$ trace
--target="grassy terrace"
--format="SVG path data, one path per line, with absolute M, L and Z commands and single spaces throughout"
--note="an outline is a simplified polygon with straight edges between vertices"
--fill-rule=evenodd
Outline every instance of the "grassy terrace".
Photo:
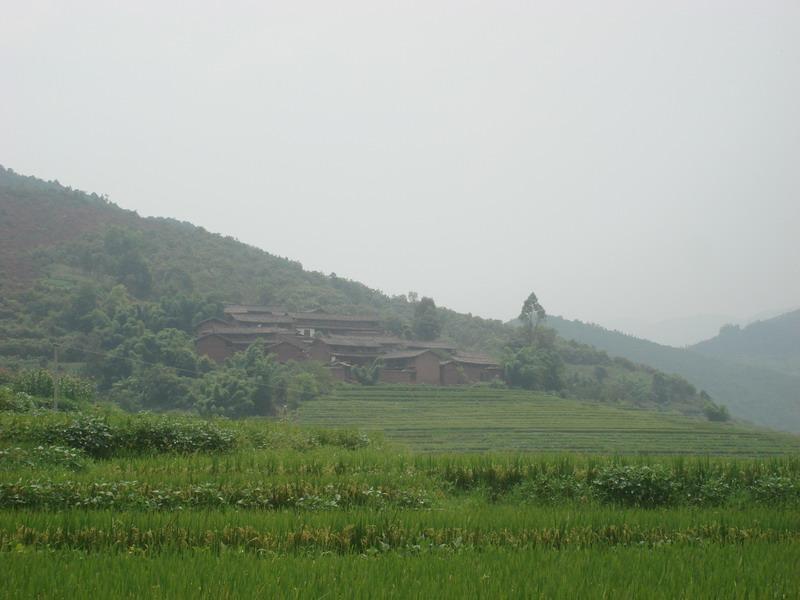
M 327 427 L 351 427 L 384 432 L 388 439 L 422 452 L 518 451 L 738 455 L 742 456 L 790 454 L 800 452 L 800 436 L 773 432 L 742 424 L 709 422 L 704 419 L 564 399 L 553 396 L 521 391 L 478 388 L 434 388 L 418 386 L 377 386 L 373 387 L 343 387 L 327 397 L 304 403 L 298 413 L 299 423 Z

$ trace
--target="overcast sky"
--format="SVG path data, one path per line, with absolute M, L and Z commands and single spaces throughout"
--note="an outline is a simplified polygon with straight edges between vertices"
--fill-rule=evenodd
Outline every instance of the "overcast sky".
M 701 314 L 750 315 L 766 310 L 800 305 L 800 3 L 795 1 L 643 2 L 380 2 L 145 2 L 0 0 L 0 163 L 19 171 L 110 196 L 114 202 L 145 215 L 172 216 L 302 262 L 305 267 L 356 279 L 392 294 L 414 290 L 458 310 L 498 318 L 514 317 L 532 289 L 550 312 L 607 324 L 624 319 L 657 320 Z

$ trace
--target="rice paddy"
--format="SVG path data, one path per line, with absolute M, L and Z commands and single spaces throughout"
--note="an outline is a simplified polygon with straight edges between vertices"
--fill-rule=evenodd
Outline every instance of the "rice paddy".
M 42 414 L 33 418 L 0 414 L 0 563 L 3 598 L 466 598 L 594 597 L 603 598 L 793 598 L 800 593 L 800 453 L 777 452 L 775 442 L 766 442 L 763 455 L 751 444 L 751 456 L 629 453 L 529 452 L 418 452 L 402 447 L 390 431 L 335 430 L 261 420 L 200 422 L 106 416 L 72 422 L 64 416 Z M 109 434 L 101 447 L 92 438 L 97 431 Z M 500 398 L 498 407 L 523 398 Z M 679 421 L 662 423 L 662 429 L 681 426 Z M 456 414 L 453 421 L 475 418 Z

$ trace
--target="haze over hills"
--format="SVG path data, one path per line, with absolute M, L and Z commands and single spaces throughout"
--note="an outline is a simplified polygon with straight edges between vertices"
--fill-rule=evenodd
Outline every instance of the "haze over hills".
M 743 327 L 732 325 L 724 327 L 717 336 L 691 346 L 691 350 L 708 356 L 731 360 L 747 364 L 768 368 L 795 376 L 800 376 L 800 309 L 769 319 L 755 322 Z
M 5 339 L 0 346 L 0 356 L 44 360 L 51 354 L 53 335 L 104 351 L 113 350 L 126 336 L 156 333 L 167 324 L 180 330 L 182 351 L 188 350 L 194 323 L 224 301 L 279 304 L 292 310 L 323 309 L 344 312 L 368 311 L 380 316 L 389 328 L 404 329 L 413 318 L 415 302 L 412 295 L 391 297 L 357 282 L 303 269 L 303 265 L 186 223 L 164 218 L 142 218 L 109 202 L 104 198 L 0 169 L 0 293 L 0 331 Z M 697 414 L 702 411 L 701 389 L 709 392 L 713 399 L 730 407 L 735 414 L 776 428 L 800 430 L 800 415 L 791 398 L 800 379 L 750 366 L 744 370 L 724 360 L 698 356 L 700 362 L 681 351 L 643 342 L 645 348 L 622 349 L 602 336 L 578 336 L 566 326 L 569 322 L 553 318 L 550 323 L 563 335 L 651 367 L 642 367 L 625 360 L 617 361 L 592 348 L 555 340 L 555 348 L 567 367 L 564 373 L 565 392 L 580 398 Z M 442 334 L 463 348 L 501 354 L 511 335 L 503 322 L 438 308 Z M 114 289 L 123 286 L 133 313 L 131 324 L 118 325 L 107 309 Z M 681 379 L 662 376 L 656 368 L 688 378 L 694 388 Z M 181 304 L 180 314 L 174 314 L 176 297 Z M 122 335 L 116 328 L 135 332 Z M 77 355 L 66 359 L 83 360 Z
M 674 348 L 606 329 L 597 325 L 551 316 L 547 323 L 559 332 L 561 336 L 597 347 L 612 355 L 647 364 L 667 372 L 679 374 L 695 385 L 707 391 L 729 407 L 733 413 L 758 423 L 783 430 L 800 431 L 800 376 L 753 365 L 747 365 L 688 349 Z M 706 346 L 708 354 L 717 345 Z
M 681 348 L 693 345 L 716 336 L 723 325 L 730 324 L 745 326 L 760 320 L 770 319 L 794 310 L 794 306 L 792 309 L 768 310 L 744 317 L 721 314 L 703 314 L 690 316 L 678 317 L 656 321 L 626 318 L 608 319 L 603 322 L 606 328 L 665 345 Z
M 779 309 L 765 310 L 743 318 L 730 315 L 718 314 L 706 314 L 651 321 L 644 319 L 634 319 L 621 317 L 602 321 L 606 328 L 615 331 L 620 331 L 629 335 L 667 346 L 682 348 L 696 344 L 716 336 L 722 326 L 730 324 L 743 326 L 775 317 L 796 310 L 797 307 Z
M 679 317 L 655 321 L 639 319 L 621 318 L 604 321 L 605 326 L 609 329 L 623 332 L 630 335 L 665 345 L 676 347 L 684 347 L 716 335 L 723 324 L 740 322 L 736 318 L 729 315 L 713 314 L 704 314 L 686 317 Z

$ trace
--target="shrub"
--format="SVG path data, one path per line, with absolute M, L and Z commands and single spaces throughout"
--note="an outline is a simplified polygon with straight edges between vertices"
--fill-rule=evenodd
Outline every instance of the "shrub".
M 48 426 L 42 431 L 41 437 L 43 442 L 51 444 L 61 444 L 82 450 L 92 457 L 103 458 L 111 456 L 118 445 L 112 428 L 105 419 L 97 417 L 82 417 L 67 424 L 56 424 Z
M 115 455 L 136 454 L 211 452 L 230 450 L 236 445 L 236 438 L 233 432 L 221 428 L 211 423 L 204 423 L 163 418 L 159 419 L 143 418 L 130 420 L 122 425 L 112 425 L 104 418 L 92 416 L 85 416 L 65 424 L 51 424 L 32 434 L 34 438 L 44 443 L 61 444 L 84 451 L 87 455 L 97 458 L 107 458 Z
M 0 387 L 0 411 L 11 412 L 31 412 L 36 406 L 33 399 L 30 395 L 23 392 L 14 392 L 10 387 Z
M 709 421 L 722 422 L 730 420 L 730 415 L 726 406 L 716 404 L 712 402 L 708 402 L 703 409 L 704 414 Z
M 628 506 L 647 507 L 662 506 L 672 502 L 676 486 L 671 473 L 661 465 L 653 465 L 625 466 L 613 465 L 599 471 L 591 483 L 592 489 L 600 500 Z
M 765 476 L 754 481 L 749 488 L 750 492 L 757 501 L 767 504 L 782 504 L 800 501 L 800 485 L 790 478 L 777 475 Z
M 120 430 L 120 436 L 123 440 L 123 445 L 129 450 L 135 453 L 163 453 L 170 452 L 185 453 L 226 451 L 233 448 L 236 440 L 234 434 L 211 423 L 201 423 L 190 421 L 179 421 L 172 419 L 163 418 L 156 420 L 144 420 L 132 421 L 124 428 Z

